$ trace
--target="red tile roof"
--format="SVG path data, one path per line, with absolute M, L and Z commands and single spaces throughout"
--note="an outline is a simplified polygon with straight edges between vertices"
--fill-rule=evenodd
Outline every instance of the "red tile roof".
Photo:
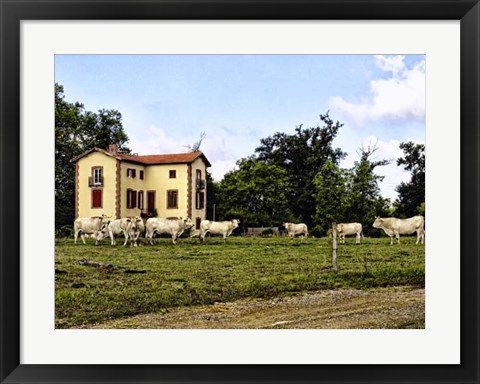
M 94 151 L 102 152 L 110 156 L 115 157 L 121 160 L 134 162 L 147 165 L 166 164 L 191 163 L 200 157 L 201 157 L 209 168 L 212 165 L 201 151 L 194 152 L 171 154 L 149 155 L 132 155 L 120 153 L 113 154 L 103 149 L 94 148 L 71 160 L 76 161 Z
M 123 160 L 137 162 L 148 165 L 163 164 L 188 163 L 191 163 L 197 159 L 197 158 L 202 157 L 205 162 L 207 166 L 211 166 L 209 162 L 205 156 L 202 152 L 190 152 L 188 153 L 169 154 L 151 155 L 130 155 L 118 153 L 116 156 Z

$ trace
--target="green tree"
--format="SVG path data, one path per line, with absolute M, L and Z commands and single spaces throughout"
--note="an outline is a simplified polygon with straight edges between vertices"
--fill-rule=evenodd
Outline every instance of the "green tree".
M 66 101 L 63 86 L 56 83 L 55 88 L 55 224 L 57 228 L 67 224 L 71 225 L 74 219 L 75 187 L 75 166 L 71 160 L 75 157 L 95 147 L 107 149 L 109 144 L 117 144 L 121 152 L 130 153 L 130 149 L 125 145 L 129 138 L 123 130 L 121 113 L 115 110 L 100 110 L 97 114 L 86 110 L 80 102 L 71 103 Z
M 327 160 L 315 177 L 314 182 L 316 189 L 315 199 L 316 201 L 316 207 L 315 222 L 319 229 L 321 235 L 325 235 L 330 227 L 332 222 L 343 222 L 345 215 L 345 207 L 347 196 L 347 172 L 336 165 L 331 160 Z
M 339 148 L 333 148 L 332 143 L 343 124 L 332 121 L 328 112 L 324 115 L 320 115 L 322 126 L 318 125 L 314 127 L 305 129 L 300 124 L 295 130 L 295 134 L 289 135 L 285 133 L 276 132 L 273 136 L 261 139 L 261 145 L 255 150 L 260 160 L 285 170 L 290 188 L 287 198 L 288 204 L 295 218 L 304 221 L 308 226 L 312 225 L 315 212 L 315 186 L 313 181 L 317 173 L 329 158 L 336 166 L 346 154 Z
M 227 173 L 222 180 L 216 192 L 218 218 L 227 219 L 237 215 L 242 221 L 243 226 L 268 226 L 279 225 L 285 220 L 291 218 L 286 197 L 288 190 L 288 177 L 284 169 L 272 164 L 267 164 L 251 156 L 251 157 L 239 160 L 237 164 L 238 169 Z
M 407 170 L 411 172 L 411 178 L 409 182 L 402 182 L 395 188 L 398 193 L 398 197 L 395 201 L 396 212 L 401 217 L 411 217 L 425 211 L 425 145 L 421 144 L 416 144 L 410 141 L 409 142 L 401 143 L 400 146 L 404 153 L 404 157 L 397 159 L 397 165 L 402 166 Z
M 389 160 L 372 160 L 371 158 L 376 150 L 375 146 L 370 146 L 366 149 L 361 147 L 359 155 L 361 160 L 355 162 L 348 184 L 348 191 L 346 201 L 346 213 L 345 220 L 352 222 L 357 222 L 361 223 L 365 234 L 369 234 L 376 216 L 382 216 L 386 214 L 389 204 L 389 200 L 380 196 L 380 189 L 377 184 L 385 177 L 375 174 L 375 168 L 389 164 Z

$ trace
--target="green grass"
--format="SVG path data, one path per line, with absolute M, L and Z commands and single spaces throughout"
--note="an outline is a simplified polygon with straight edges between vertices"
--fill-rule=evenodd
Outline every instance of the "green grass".
M 68 328 L 143 313 L 168 311 L 171 307 L 196 305 L 230 301 L 247 297 L 265 298 L 321 289 L 383 287 L 397 285 L 424 286 L 425 276 L 425 249 L 423 245 L 415 245 L 414 237 L 401 237 L 402 244 L 391 245 L 388 238 L 365 238 L 361 245 L 354 245 L 351 237 L 346 244 L 339 244 L 337 252 L 339 271 L 335 272 L 331 269 L 332 259 L 331 240 L 310 238 L 301 242 L 299 238 L 292 241 L 285 237 L 230 237 L 225 245 L 220 237 L 212 237 L 202 244 L 197 239 L 181 238 L 175 246 L 166 238 L 157 239 L 157 245 L 136 247 L 110 246 L 107 240 L 96 247 L 92 239 L 86 244 L 74 244 L 72 239 L 57 239 L 55 251 L 56 285 L 55 295 L 56 305 L 56 328 Z M 98 268 L 78 263 L 84 258 L 90 261 L 113 264 L 112 268 Z

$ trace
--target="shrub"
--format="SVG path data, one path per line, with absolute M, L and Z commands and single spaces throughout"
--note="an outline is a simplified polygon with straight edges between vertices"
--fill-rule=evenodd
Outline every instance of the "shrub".
M 314 227 L 310 229 L 309 234 L 314 237 L 319 238 L 325 235 L 325 231 L 323 230 L 322 229 L 319 225 L 315 225 Z
M 55 237 L 72 237 L 74 232 L 73 227 L 72 225 L 64 225 L 56 230 L 55 235 Z
M 269 236 L 274 234 L 273 231 L 273 229 L 272 228 L 268 228 L 264 230 L 263 230 L 261 234 L 263 236 Z

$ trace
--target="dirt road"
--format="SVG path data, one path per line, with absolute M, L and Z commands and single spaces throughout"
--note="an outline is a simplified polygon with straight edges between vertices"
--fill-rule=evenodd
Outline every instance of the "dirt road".
M 335 290 L 311 292 L 299 295 L 270 299 L 248 299 L 197 307 L 177 308 L 171 309 L 162 314 L 144 314 L 92 325 L 88 328 L 94 328 L 185 329 L 266 329 L 271 328 L 302 329 L 407 328 L 424 328 L 425 320 L 425 304 L 424 289 L 409 287 L 391 287 L 366 290 Z

